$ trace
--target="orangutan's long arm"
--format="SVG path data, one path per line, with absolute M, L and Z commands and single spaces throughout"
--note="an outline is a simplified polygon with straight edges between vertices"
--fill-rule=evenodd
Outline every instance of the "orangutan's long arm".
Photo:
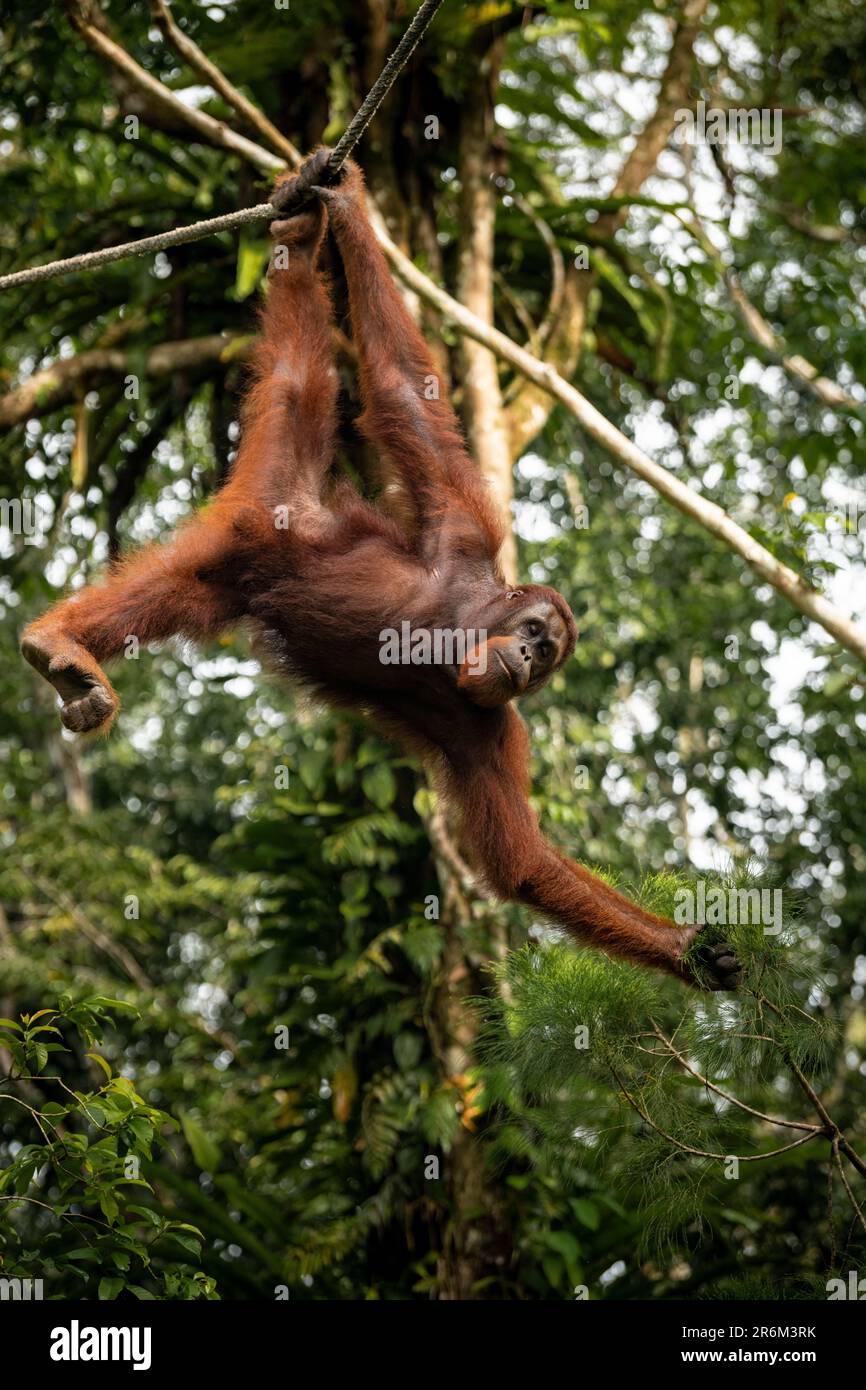
M 360 384 L 365 409 L 357 424 L 366 437 L 392 460 L 418 508 L 426 551 L 442 525 L 458 531 L 462 540 L 495 557 L 502 542 L 502 526 L 477 467 L 467 452 L 461 430 L 427 343 L 413 320 L 394 281 L 367 214 L 363 178 L 357 166 L 349 160 L 336 187 L 316 190 L 328 207 L 329 224 L 340 251 L 348 287 L 353 338 L 358 346 Z
M 24 631 L 21 652 L 62 698 L 61 721 L 73 732 L 107 731 L 119 707 L 118 698 L 100 664 L 124 652 L 134 656 L 145 643 L 177 634 L 193 639 L 215 634 L 244 615 L 242 599 L 226 571 L 224 582 L 207 582 L 206 573 L 221 568 L 232 545 L 233 517 L 228 512 L 216 507 L 206 520 L 195 519 L 168 544 L 154 544 L 125 563 L 104 582 L 90 586 L 60 602 Z
M 515 711 L 508 708 L 500 725 L 495 747 L 487 746 L 476 755 L 449 760 L 448 790 L 462 810 L 464 836 L 477 867 L 496 896 L 526 904 L 565 929 L 578 940 L 635 963 L 655 967 L 689 980 L 694 977 L 681 958 L 699 929 L 679 926 L 644 910 L 549 844 L 542 834 L 528 800 L 528 741 L 525 728 Z M 707 958 L 704 982 L 711 988 L 735 988 L 738 967 L 726 946 Z
M 194 640 L 210 637 L 246 615 L 246 607 L 240 579 L 255 568 L 249 557 L 278 543 L 274 508 L 281 504 L 308 526 L 319 520 L 322 479 L 331 459 L 337 380 L 331 357 L 328 294 L 315 265 L 325 228 L 325 210 L 316 204 L 299 215 L 273 224 L 271 231 L 276 243 L 269 291 L 262 313 L 262 331 L 254 353 L 253 379 L 244 402 L 241 446 L 230 479 L 212 503 L 165 544 L 151 545 L 122 564 L 105 580 L 61 601 L 24 631 L 22 654 L 56 689 L 62 700 L 61 720 L 68 729 L 83 733 L 109 729 L 120 703 L 101 664 L 125 650 L 136 654 L 141 645 L 177 634 Z M 286 193 L 300 181 L 296 178 L 285 185 Z

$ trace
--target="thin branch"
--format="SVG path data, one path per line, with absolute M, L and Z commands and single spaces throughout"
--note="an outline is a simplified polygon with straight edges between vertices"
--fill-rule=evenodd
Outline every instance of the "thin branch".
M 522 300 L 511 289 L 502 273 L 494 268 L 493 276 L 496 287 L 499 291 L 505 303 L 511 311 L 511 317 L 513 325 L 521 327 L 528 342 L 536 337 L 538 329 Z
M 115 961 L 142 992 L 155 993 L 155 987 L 136 959 L 123 943 L 115 941 L 112 937 L 88 918 L 67 894 L 54 888 L 49 882 L 41 878 L 33 878 L 22 869 L 24 875 L 48 900 L 63 908 L 77 923 L 84 936 L 98 949 Z
M 678 111 L 689 105 L 695 44 L 708 0 L 685 0 L 679 20 L 673 28 L 673 34 L 653 113 L 637 135 L 633 147 L 623 163 L 611 194 L 613 198 L 630 200 L 636 196 L 654 171 L 674 128 Z M 569 266 L 566 280 L 563 309 L 549 342 L 548 360 L 570 378 L 580 357 L 591 291 L 595 283 L 595 275 Z M 525 382 L 511 399 L 509 423 L 513 454 L 516 459 L 544 427 L 552 406 L 545 392 Z M 627 201 L 601 216 L 593 227 L 594 240 L 611 239 L 628 215 L 629 205 Z
M 130 82 L 174 118 L 179 117 L 209 144 L 229 150 L 257 166 L 276 172 L 283 168 L 284 160 L 237 133 L 224 123 L 195 107 L 186 105 L 133 59 L 100 25 L 105 19 L 89 0 L 66 0 L 72 24 L 89 46 L 108 62 Z
M 749 298 L 735 269 L 726 263 L 721 253 L 709 237 L 697 217 L 688 217 L 674 210 L 674 215 L 693 236 L 717 270 L 740 317 L 754 341 L 766 351 L 797 381 L 819 400 L 830 408 L 863 413 L 866 402 L 857 400 L 836 382 L 820 374 L 813 364 L 799 354 L 792 354 L 766 318 Z
M 211 86 L 280 154 L 292 165 L 300 164 L 302 157 L 297 149 L 254 103 L 250 101 L 179 27 L 162 0 L 149 0 L 151 12 L 155 21 L 165 38 L 198 74 Z
M 675 28 L 654 112 L 641 131 L 620 172 L 612 191 L 614 197 L 638 193 L 655 169 L 674 128 L 678 111 L 689 104 L 694 58 L 694 47 L 709 0 L 686 0 L 681 17 Z M 612 216 L 608 226 L 603 218 L 599 220 L 599 238 L 607 238 L 624 219 L 625 209 Z
M 674 1047 L 672 1043 L 653 1022 L 653 1034 L 659 1039 L 685 1070 L 701 1082 L 708 1089 L 730 1104 L 757 1118 L 774 1125 L 807 1131 L 813 1134 L 826 1133 L 824 1126 L 795 1121 L 769 1115 L 750 1106 L 736 1097 L 728 1094 L 693 1067 L 683 1055 Z
M 866 1218 L 855 1197 L 847 1178 L 839 1153 L 840 1143 L 838 1137 L 834 1136 L 832 1143 L 833 1159 L 844 1187 L 858 1219 L 866 1232 Z
M 51 365 L 34 373 L 25 381 L 0 398 L 0 425 L 9 426 L 19 423 L 36 414 L 44 414 L 74 398 L 83 383 L 90 387 L 101 378 L 143 373 L 149 377 L 162 377 L 217 361 L 225 361 L 239 353 L 253 339 L 247 334 L 214 334 L 201 337 L 159 344 L 149 350 L 143 360 L 135 350 L 118 347 L 104 347 L 89 349 L 70 357 L 60 359 Z
M 862 245 L 863 235 L 859 228 L 850 228 L 829 224 L 819 224 L 811 222 L 803 212 L 795 207 L 786 204 L 772 203 L 767 205 L 795 231 L 823 245 L 844 243 L 852 240 Z
M 731 297 L 744 323 L 755 341 L 778 359 L 789 375 L 793 376 L 824 404 L 830 407 L 862 412 L 866 402 L 859 402 L 835 382 L 821 375 L 815 367 L 801 355 L 789 353 L 767 320 L 748 297 L 736 272 L 731 267 L 724 267 L 724 279 Z
M 803 1136 L 787 1145 L 755 1155 L 736 1155 L 706 1151 L 685 1144 L 661 1128 L 642 1108 L 630 1093 L 612 1065 L 611 1071 L 625 1099 L 645 1123 L 667 1141 L 679 1150 L 692 1156 L 724 1161 L 734 1158 L 739 1162 L 759 1162 L 771 1157 L 787 1152 L 809 1142 L 823 1131 L 818 1130 Z
M 65 1220 L 74 1223 L 80 1220 L 87 1221 L 103 1227 L 107 1230 L 111 1229 L 108 1222 L 79 1211 L 74 1213 L 64 1212 L 57 1212 L 54 1207 L 37 1199 L 23 1195 L 0 1195 L 0 1201 L 9 1202 L 20 1202 L 40 1207 L 50 1212 L 59 1220 Z
M 526 345 L 528 350 L 537 355 L 544 346 L 561 311 L 565 287 L 565 275 L 563 258 L 555 236 L 548 224 L 539 215 L 528 201 L 522 195 L 514 194 L 513 199 L 515 205 L 532 223 L 548 251 L 551 267 L 551 288 L 548 305 L 542 322 L 529 339 Z
M 16 1104 L 27 1110 L 35 1122 L 46 1144 L 50 1144 L 52 1141 L 43 1125 L 45 1118 L 39 1110 L 19 1097 L 3 1091 L 0 1095 L 0 1102 L 8 1101 Z M 27 1082 L 38 1078 L 19 1078 L 10 1074 L 10 1076 L 1 1078 L 2 1083 L 9 1081 L 19 1084 L 23 1081 Z M 47 1120 L 45 1121 L 54 1132 L 58 1133 L 57 1127 Z
M 842 1151 L 860 1174 L 866 1177 L 866 1163 L 859 1155 L 836 1123 L 832 1119 L 818 1095 L 787 1049 L 778 1040 L 774 1040 L 784 1056 L 787 1065 L 823 1122 L 828 1133 L 837 1140 Z M 758 996 L 758 1002 L 767 1007 L 778 1019 L 783 1019 L 783 1013 L 764 996 Z

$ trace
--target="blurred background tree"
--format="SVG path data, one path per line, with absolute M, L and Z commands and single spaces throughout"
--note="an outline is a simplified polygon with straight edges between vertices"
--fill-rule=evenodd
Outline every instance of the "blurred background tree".
M 233 460 L 244 356 L 267 252 L 263 226 L 3 295 L 1 498 L 34 505 L 38 525 L 2 533 L 0 1014 L 10 1018 L 87 999 L 120 999 L 137 1012 L 103 1012 L 101 1056 L 137 1089 L 132 1115 L 115 1096 L 96 1128 L 81 1110 L 61 1123 L 122 1162 L 138 1105 L 173 1116 L 125 1200 L 153 1214 L 100 1207 L 104 1184 L 62 1206 L 66 1149 L 25 1162 L 57 1088 L 35 1063 L 0 1047 L 1 1169 L 0 1254 L 6 1272 L 40 1265 L 53 1295 L 257 1298 L 571 1298 L 576 1284 L 603 1298 L 720 1296 L 743 1274 L 756 1294 L 802 1291 L 855 1264 L 858 1224 L 826 1142 L 743 1167 L 735 1184 L 706 1162 L 686 1202 L 655 1149 L 649 1190 L 637 1180 L 650 1128 L 610 1073 L 588 1070 L 562 1033 L 591 985 L 624 1036 L 687 1015 L 689 1047 L 757 1110 L 804 1119 L 784 1056 L 753 1070 L 724 1043 L 750 1006 L 700 999 L 670 983 L 651 995 L 560 946 L 524 912 L 487 903 L 456 851 L 455 837 L 411 763 L 356 721 L 308 709 L 259 671 L 239 633 L 197 653 L 170 646 L 123 663 L 117 681 L 126 708 L 109 740 L 81 746 L 61 735 L 52 700 L 18 659 L 17 632 L 67 586 L 87 582 L 118 549 L 163 535 L 218 485 Z M 611 420 L 849 611 L 862 593 L 864 310 L 864 9 L 850 0 L 821 3 L 452 5 L 448 2 L 357 152 L 393 238 L 435 281 L 574 380 Z M 771 963 L 822 1042 L 806 1056 L 845 1131 L 863 1124 L 866 1039 L 863 869 L 866 865 L 863 678 L 852 658 L 583 435 L 574 421 L 419 304 L 423 325 L 449 371 L 474 453 L 513 522 L 514 570 L 562 589 L 580 616 L 578 657 L 525 712 L 536 744 L 536 806 L 555 841 L 636 886 L 648 870 L 707 877 L 758 858 L 795 907 L 796 967 Z M 0 271 L 104 246 L 263 200 L 261 172 L 208 140 L 86 43 L 70 19 L 96 24 L 174 95 L 257 137 L 163 38 L 151 3 L 22 7 L 3 18 Z M 414 8 L 389 0 L 293 7 L 174 0 L 174 20 L 303 152 L 340 135 Z M 701 99 L 709 106 L 781 110 L 783 146 L 679 144 L 676 114 Z M 92 1107 L 110 1081 L 63 1015 L 64 1045 L 47 1065 Z M 363 479 L 370 470 L 350 427 L 358 406 L 349 346 L 342 342 L 343 464 Z M 693 1077 L 686 1104 L 662 1092 L 663 1113 L 712 1129 L 719 1098 Z M 172 1221 L 189 1244 L 139 1252 L 150 1225 Z M 735 1152 L 774 1148 L 764 1121 L 753 1117 Z M 531 928 L 535 943 L 496 978 L 489 971 Z M 480 1048 L 474 996 L 487 998 L 489 1045 Z M 81 1210 L 107 1224 L 94 1246 Z

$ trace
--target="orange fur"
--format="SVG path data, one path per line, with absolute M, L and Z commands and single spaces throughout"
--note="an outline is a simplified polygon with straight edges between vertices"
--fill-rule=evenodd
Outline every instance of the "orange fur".
M 554 609 L 564 636 L 560 661 L 572 653 L 576 633 L 570 611 L 561 596 L 538 585 L 507 592 L 495 559 L 504 533 L 488 493 L 467 451 L 444 390 L 431 389 L 437 377 L 429 351 L 396 290 L 365 213 L 361 175 L 353 166 L 338 188 L 320 191 L 313 208 L 272 226 L 276 251 L 243 420 L 241 448 L 230 479 L 214 500 L 166 545 L 150 547 L 121 566 L 107 580 L 60 603 L 25 631 L 23 653 L 60 691 L 67 726 L 83 730 L 109 726 L 118 700 L 100 664 L 120 652 L 131 634 L 142 643 L 174 634 L 203 639 L 242 619 L 253 623 L 267 652 L 284 672 L 338 705 L 361 706 L 438 769 L 444 791 L 461 809 L 466 841 L 492 892 L 527 904 L 581 939 L 636 962 L 684 974 L 681 955 L 693 934 L 638 908 L 546 843 L 528 801 L 529 756 L 527 732 L 512 706 L 480 708 L 459 687 L 456 669 L 381 664 L 378 633 L 409 618 L 414 628 L 478 628 L 500 633 L 524 604 L 545 603 Z M 365 409 L 359 427 L 393 462 L 412 498 L 418 524 L 409 535 L 345 484 L 323 493 L 334 446 L 337 378 L 331 358 L 329 294 L 315 265 L 328 222 L 343 260 Z M 322 157 L 300 177 L 312 185 Z M 277 525 L 274 509 L 285 509 L 286 525 Z

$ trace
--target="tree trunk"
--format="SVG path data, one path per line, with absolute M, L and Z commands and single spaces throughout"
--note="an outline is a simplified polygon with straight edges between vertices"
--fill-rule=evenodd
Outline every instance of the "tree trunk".
M 465 94 L 459 144 L 459 172 L 461 184 L 458 299 L 486 323 L 493 324 L 493 282 L 496 193 L 492 177 L 493 102 L 501 63 L 503 40 L 498 38 L 481 59 L 479 78 Z M 507 579 L 510 583 L 517 579 L 517 560 L 512 518 L 513 480 L 511 451 L 505 423 L 496 356 L 486 348 L 464 337 L 461 346 L 463 416 L 473 452 L 489 485 L 506 526 L 506 538 L 499 556 Z
M 446 937 L 443 971 L 436 999 L 436 1022 L 444 1047 L 443 1060 L 447 1078 L 461 1097 L 462 1121 L 453 1145 L 442 1161 L 442 1175 L 449 1198 L 449 1210 L 442 1232 L 442 1244 L 437 1269 L 439 1299 L 443 1301 L 473 1300 L 501 1296 L 501 1279 L 511 1261 L 512 1239 L 498 1183 L 486 1164 L 486 1146 L 481 1133 L 474 1130 L 470 1112 L 472 1083 L 467 1074 L 477 1033 L 476 1019 L 466 1003 L 470 995 L 479 993 L 483 986 L 466 959 L 461 928 L 454 920 L 443 925 Z

